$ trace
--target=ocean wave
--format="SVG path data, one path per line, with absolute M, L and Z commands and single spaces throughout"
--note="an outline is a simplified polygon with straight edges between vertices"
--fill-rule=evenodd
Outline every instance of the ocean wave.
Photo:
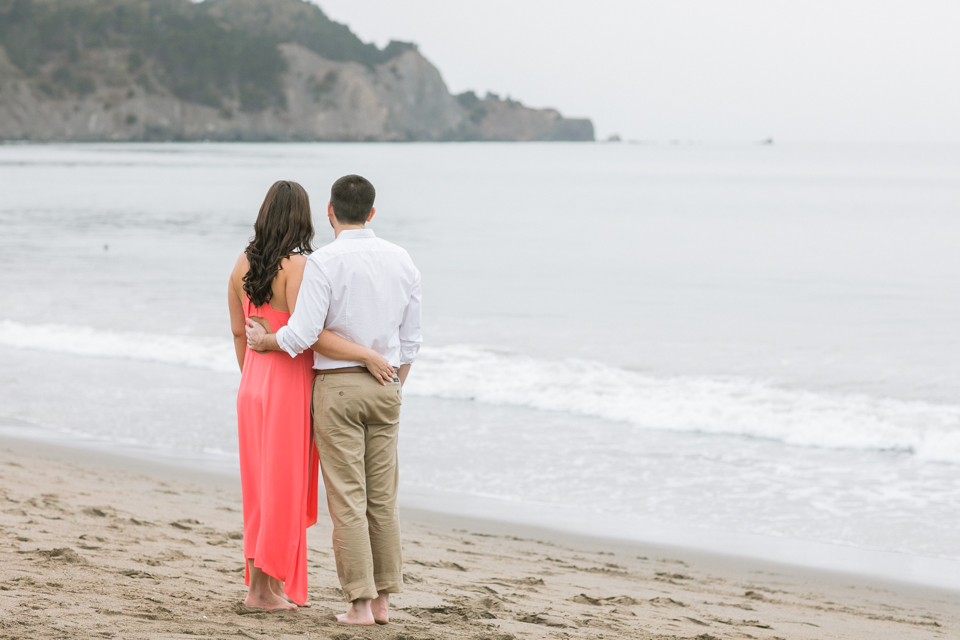
M 840 449 L 889 450 L 910 453 L 923 460 L 960 463 L 960 406 L 880 398 L 865 395 L 831 394 L 783 388 L 759 381 L 733 378 L 658 376 L 576 359 L 550 361 L 469 345 L 424 347 L 405 390 L 407 394 L 565 412 L 631 424 L 639 428 L 745 436 L 774 440 L 793 445 Z M 236 371 L 235 355 L 230 337 L 218 338 L 107 331 L 63 325 L 30 325 L 0 320 L 0 345 L 85 356 L 120 358 L 192 367 L 227 373 Z
M 6 320 L 0 322 L 0 346 L 28 349 L 83 356 L 126 359 L 192 367 L 219 372 L 237 372 L 237 362 L 232 342 L 229 338 L 166 335 L 150 333 L 105 331 L 89 327 L 54 324 L 40 324 L 30 325 Z
M 629 423 L 639 428 L 747 436 L 774 440 L 793 445 L 841 449 L 891 450 L 911 453 L 925 460 L 960 462 L 960 406 L 879 398 L 862 395 L 836 395 L 784 388 L 753 380 L 727 378 L 655 376 L 582 360 L 549 361 L 470 346 L 453 346 L 423 350 L 404 393 L 564 412 Z

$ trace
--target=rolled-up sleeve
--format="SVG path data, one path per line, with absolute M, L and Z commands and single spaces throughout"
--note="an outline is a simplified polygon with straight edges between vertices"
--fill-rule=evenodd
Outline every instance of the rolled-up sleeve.
M 419 271 L 416 271 L 407 306 L 404 312 L 399 331 L 400 349 L 400 364 L 412 364 L 418 353 L 422 343 L 421 324 L 421 279 Z
M 316 262 L 308 259 L 305 268 L 294 311 L 286 325 L 277 331 L 276 338 L 279 346 L 293 358 L 310 348 L 317 340 L 319 335 L 323 329 L 330 303 L 331 291 L 330 283 Z

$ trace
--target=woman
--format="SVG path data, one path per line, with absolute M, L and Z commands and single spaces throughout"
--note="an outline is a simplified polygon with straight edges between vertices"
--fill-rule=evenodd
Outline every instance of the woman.
M 286 324 L 294 310 L 304 268 L 314 234 L 308 196 L 298 183 L 280 180 L 270 187 L 261 207 L 254 227 L 255 235 L 237 262 L 229 281 L 228 301 L 237 357 L 242 374 L 237 402 L 244 531 L 243 545 L 246 562 L 247 605 L 268 610 L 295 609 L 307 601 L 306 528 L 316 523 L 318 456 L 313 442 L 310 408 L 313 381 L 312 354 L 307 352 L 293 359 L 284 352 L 255 353 L 247 348 L 245 330 L 247 317 L 268 325 L 273 331 Z M 373 371 L 382 371 L 389 366 L 379 354 L 324 331 L 313 348 L 327 356 L 363 362 Z

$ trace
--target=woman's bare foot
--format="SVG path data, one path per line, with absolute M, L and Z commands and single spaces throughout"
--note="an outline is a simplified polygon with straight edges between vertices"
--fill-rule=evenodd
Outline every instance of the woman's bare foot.
M 337 621 L 342 624 L 346 624 L 367 626 L 374 625 L 375 621 L 371 609 L 371 600 L 358 599 L 352 602 L 350 607 L 346 613 L 337 616 Z
M 310 602 L 306 602 L 303 604 L 297 605 L 283 590 L 284 583 L 275 578 L 270 577 L 270 583 L 272 592 L 276 595 L 284 600 L 301 608 L 308 608 L 312 606 Z
M 287 599 L 276 594 L 271 583 L 274 579 L 255 566 L 252 559 L 248 559 L 249 581 L 249 587 L 248 594 L 244 601 L 246 606 L 267 610 L 298 610 L 297 605 Z
M 278 597 L 269 590 L 265 593 L 250 591 L 244 601 L 245 605 L 250 607 L 257 608 L 269 611 L 276 610 L 298 610 L 297 605 L 287 600 Z
M 291 603 L 295 605 L 299 608 L 311 608 L 313 603 L 307 601 L 302 604 L 297 604 L 284 593 L 281 597 L 286 601 Z
M 386 592 L 379 592 L 377 598 L 371 601 L 371 610 L 374 620 L 378 624 L 387 624 L 389 621 L 389 594 Z

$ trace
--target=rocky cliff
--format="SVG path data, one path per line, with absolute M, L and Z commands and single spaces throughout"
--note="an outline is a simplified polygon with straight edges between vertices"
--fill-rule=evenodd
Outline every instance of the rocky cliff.
M 382 49 L 361 42 L 349 29 L 329 20 L 317 6 L 298 0 L 208 0 L 198 4 L 177 0 L 0 0 L 0 139 L 46 141 L 221 140 L 438 141 L 449 140 L 593 140 L 591 121 L 566 119 L 553 109 L 536 110 L 489 94 L 482 100 L 471 93 L 451 96 L 438 70 L 410 44 L 394 42 Z

